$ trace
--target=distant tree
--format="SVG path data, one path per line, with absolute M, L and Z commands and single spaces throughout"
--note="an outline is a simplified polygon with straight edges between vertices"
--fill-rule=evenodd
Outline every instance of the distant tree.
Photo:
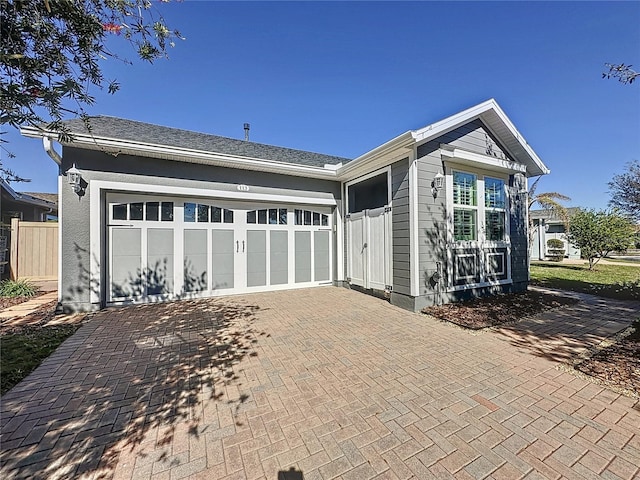
M 568 214 L 565 206 L 560 202 L 570 201 L 572 198 L 557 192 L 550 192 L 536 193 L 539 181 L 543 177 L 538 177 L 533 183 L 529 189 L 528 194 L 528 205 L 529 231 L 529 251 L 531 251 L 535 234 L 533 220 L 530 213 L 533 207 L 537 204 L 544 210 L 548 210 L 556 217 L 560 219 L 566 224 L 568 223 Z
M 635 229 L 633 223 L 627 218 L 614 211 L 580 210 L 572 215 L 567 237 L 569 242 L 581 250 L 581 256 L 589 260 L 589 271 L 593 269 L 600 259 L 615 251 L 624 251 L 630 247 Z
M 640 222 L 640 161 L 636 160 L 627 164 L 627 171 L 622 174 L 614 176 L 608 184 L 612 197 L 609 203 L 612 207 L 616 208 L 635 220 Z
M 621 83 L 626 84 L 632 84 L 634 81 L 640 74 L 631 68 L 632 65 L 619 64 L 615 64 L 605 63 L 605 65 L 609 71 L 603 72 L 602 77 L 607 79 L 611 78 L 618 79 Z
M 93 104 L 95 99 L 91 94 L 91 88 L 108 88 L 109 93 L 114 93 L 120 88 L 116 80 L 105 81 L 98 61 L 113 58 L 132 63 L 111 52 L 106 45 L 108 35 L 117 35 L 129 42 L 140 59 L 151 62 L 167 55 L 167 46 L 174 46 L 174 40 L 181 37 L 179 32 L 168 28 L 150 0 L 0 0 L 0 124 L 16 128 L 22 125 L 39 126 L 43 125 L 60 132 L 61 139 L 69 138 L 69 133 L 61 123 L 65 116 L 80 116 L 86 120 L 85 107 Z M 5 148 L 6 140 L 0 138 L 0 147 L 10 157 L 14 156 Z M 0 164 L 1 171 L 10 177 L 15 176 Z

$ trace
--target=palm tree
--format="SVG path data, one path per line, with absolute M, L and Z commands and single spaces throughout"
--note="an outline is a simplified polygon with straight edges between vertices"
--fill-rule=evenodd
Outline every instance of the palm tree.
M 534 236 L 533 221 L 530 214 L 531 208 L 537 203 L 542 209 L 550 211 L 552 215 L 561 218 L 566 225 L 568 225 L 568 212 L 566 207 L 559 202 L 571 201 L 571 198 L 560 193 L 556 192 L 545 192 L 536 194 L 536 190 L 539 180 L 543 177 L 538 177 L 533 183 L 529 189 L 528 194 L 528 201 L 529 241 L 529 252 L 531 252 Z

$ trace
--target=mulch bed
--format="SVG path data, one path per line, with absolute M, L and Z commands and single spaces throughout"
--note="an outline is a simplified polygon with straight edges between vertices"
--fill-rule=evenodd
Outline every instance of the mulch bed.
M 36 298 L 45 293 L 39 293 L 34 296 L 3 297 L 0 297 L 0 311 L 5 309 L 25 302 L 32 299 Z
M 506 294 L 483 297 L 463 302 L 427 307 L 421 312 L 469 329 L 476 330 L 498 326 L 503 324 L 516 322 L 526 317 L 539 313 L 543 311 L 577 303 L 577 299 L 539 292 L 530 291 L 521 293 Z
M 8 319 L 3 319 L 0 325 L 0 336 L 28 333 L 31 333 L 45 327 L 60 327 L 60 325 L 78 324 L 82 322 L 86 315 L 78 315 L 70 316 L 60 323 L 56 322 L 56 315 L 55 311 L 57 306 L 57 301 L 54 300 L 40 306 L 37 310 L 25 316 L 19 317 L 15 317 Z
M 585 358 L 573 363 L 573 369 L 593 379 L 598 383 L 621 393 L 640 398 L 640 318 L 620 335 L 601 348 L 597 349 Z

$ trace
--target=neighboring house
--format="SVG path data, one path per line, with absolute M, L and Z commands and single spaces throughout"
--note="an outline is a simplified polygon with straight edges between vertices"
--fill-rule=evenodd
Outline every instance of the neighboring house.
M 62 185 L 61 301 L 66 309 L 92 309 L 109 305 L 305 287 L 333 284 L 386 292 L 392 303 L 415 311 L 428 305 L 489 293 L 525 290 L 528 282 L 527 177 L 550 172 L 493 99 L 423 128 L 402 134 L 353 160 L 103 116 L 92 117 L 90 134 L 80 119 L 65 122 L 73 133 L 73 142 L 64 143 L 61 157 L 50 145 L 56 134 L 28 127 L 22 130 L 23 136 L 42 137 L 46 151 L 60 166 L 60 174 L 77 186 Z
M 58 213 L 57 198 L 57 194 L 47 193 L 24 193 L 16 192 L 4 179 L 0 179 L 0 187 L 1 191 L 0 204 L 1 219 L 3 224 L 11 224 L 11 218 L 18 218 L 23 221 L 41 222 L 52 218 L 56 218 Z
M 57 198 L 57 194 L 41 193 L 24 193 L 16 192 L 5 179 L 0 178 L 0 279 L 9 274 L 9 259 L 11 236 L 11 221 L 14 217 L 27 222 L 44 222 L 51 219 L 56 219 L 58 213 Z
M 559 239 L 564 243 L 565 257 L 572 259 L 580 259 L 580 249 L 573 246 L 568 243 L 566 235 L 566 222 L 550 210 L 531 210 L 530 214 L 533 226 L 533 238 L 531 248 L 531 260 L 546 260 L 548 253 L 547 241 L 551 239 Z M 576 208 L 569 208 L 567 210 L 569 217 Z

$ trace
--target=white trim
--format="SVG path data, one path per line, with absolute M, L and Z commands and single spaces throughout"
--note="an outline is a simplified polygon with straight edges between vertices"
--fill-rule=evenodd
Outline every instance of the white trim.
M 464 124 L 479 118 L 491 129 L 502 124 L 508 131 L 512 138 L 521 149 L 523 154 L 532 162 L 534 168 L 529 168 L 533 175 L 548 174 L 550 171 L 529 145 L 520 133 L 502 110 L 494 99 L 490 99 L 482 103 L 418 130 L 411 132 L 416 144 L 421 144 L 438 137 Z M 526 163 L 521 160 L 522 155 L 515 155 L 510 151 L 512 157 L 516 158 L 521 163 Z M 493 132 L 504 144 L 509 140 Z M 496 118 L 501 122 L 496 124 Z M 495 116 L 492 119 L 492 112 Z M 539 169 L 536 173 L 535 168 Z
M 460 286 L 449 287 L 446 291 L 449 292 L 459 291 L 472 289 L 477 288 L 483 288 L 493 286 L 505 285 L 509 284 L 513 284 L 512 279 L 504 279 L 506 280 L 483 282 L 472 284 L 467 284 Z
M 347 195 L 348 193 L 348 187 L 355 184 L 360 183 L 368 179 L 387 173 L 388 175 L 388 197 L 387 204 L 391 205 L 390 204 L 391 200 L 391 186 L 389 185 L 391 181 L 390 174 L 392 166 L 388 165 L 353 179 L 344 183 L 347 188 Z
M 133 300 L 111 299 L 107 285 L 102 285 L 102 273 L 100 269 L 100 260 L 106 256 L 110 257 L 107 250 L 102 250 L 102 226 L 112 224 L 110 213 L 107 207 L 106 218 L 102 218 L 102 197 L 106 198 L 108 192 L 112 198 L 108 201 L 117 201 L 120 195 L 124 200 L 129 196 L 154 194 L 166 199 L 179 196 L 174 212 L 174 222 L 168 222 L 166 227 L 174 229 L 174 292 L 182 291 L 182 273 L 183 240 L 179 238 L 187 227 L 210 230 L 211 224 L 185 223 L 182 208 L 182 202 L 196 201 L 200 198 L 221 199 L 220 206 L 224 207 L 229 201 L 239 208 L 256 207 L 251 201 L 267 201 L 277 204 L 286 204 L 291 207 L 308 205 L 320 208 L 321 212 L 328 215 L 330 224 L 325 227 L 319 226 L 297 226 L 303 229 L 310 227 L 312 246 L 314 239 L 313 231 L 330 231 L 330 239 L 333 231 L 331 208 L 337 205 L 335 199 L 289 196 L 270 194 L 208 190 L 183 187 L 170 187 L 146 184 L 136 184 L 96 180 L 91 180 L 87 189 L 90 194 L 90 248 L 91 264 L 90 269 L 91 295 L 91 304 L 101 303 L 100 292 L 104 291 L 105 300 L 110 305 L 155 301 L 152 296 L 146 296 Z M 227 290 L 219 291 L 221 295 L 290 288 L 300 288 L 326 284 L 327 281 L 296 283 L 292 281 L 292 286 L 271 286 L 268 281 L 266 286 L 235 288 L 231 291 Z M 197 298 L 211 296 L 210 291 L 199 294 L 180 295 L 176 294 L 158 296 L 158 299 L 189 298 Z M 244 231 L 255 228 L 269 232 L 269 224 L 247 224 L 240 222 Z M 329 258 L 330 276 L 333 276 L 333 247 L 330 243 Z M 293 216 L 295 211 L 290 208 L 288 225 L 294 226 Z M 237 231 L 237 223 L 233 224 L 221 223 L 222 228 L 226 225 Z M 312 276 L 315 275 L 311 258 Z M 208 232 L 207 249 L 210 244 Z M 123 221 L 126 225 L 130 221 Z M 207 281 L 211 281 L 210 274 Z
M 450 150 L 446 148 L 441 148 L 440 150 L 443 160 L 449 163 L 472 167 L 473 168 L 483 168 L 488 170 L 513 173 L 525 173 L 527 169 L 525 165 L 469 151 L 458 148 L 454 148 Z
M 336 270 L 335 281 L 345 281 L 344 268 L 344 217 L 343 213 L 344 205 L 344 197 L 343 192 L 341 192 L 342 200 L 335 208 L 335 219 L 334 228 L 336 243 L 336 263 L 337 261 Z
M 140 184 L 125 182 L 120 182 L 97 180 L 91 180 L 90 184 L 94 189 L 141 193 L 150 193 L 164 195 L 174 195 L 184 197 L 218 198 L 239 201 L 259 201 L 281 203 L 288 203 L 329 206 L 335 206 L 336 202 L 335 198 L 328 198 L 301 196 L 272 194 L 268 193 L 255 193 L 237 190 L 233 191 L 196 188 L 147 184 Z
M 506 271 L 507 263 L 507 252 L 505 251 L 495 252 L 485 251 L 486 261 L 485 263 L 489 263 L 488 262 L 489 257 L 494 256 L 498 256 L 502 258 L 503 269 L 499 272 L 495 272 L 491 275 L 496 276 L 500 276 L 505 275 Z M 485 277 L 489 276 L 485 270 Z
M 58 260 L 57 258 L 58 266 L 58 279 L 57 277 L 58 302 L 61 303 L 62 301 L 62 264 L 63 266 L 62 257 L 62 247 L 63 243 L 62 234 L 62 204 L 63 206 L 62 197 L 62 184 L 63 186 L 62 178 L 63 178 L 61 174 L 59 174 L 57 183 L 58 191 Z
M 414 148 L 409 159 L 409 215 L 410 241 L 410 252 L 409 256 L 410 272 L 410 292 L 411 296 L 415 297 L 419 296 L 420 290 L 419 281 L 420 283 L 419 266 L 419 216 L 418 212 L 419 208 L 418 195 L 418 162 L 416 149 Z
M 91 135 L 73 132 L 73 141 L 67 145 L 75 147 L 110 152 L 117 154 L 126 154 L 144 156 L 155 158 L 176 160 L 188 163 L 198 163 L 215 166 L 261 171 L 314 178 L 321 178 L 336 179 L 337 169 L 333 166 L 329 168 L 289 163 L 250 157 L 240 156 L 165 145 L 139 142 Z M 21 134 L 26 137 L 36 138 L 54 136 L 56 132 L 42 131 L 33 127 L 22 127 Z

